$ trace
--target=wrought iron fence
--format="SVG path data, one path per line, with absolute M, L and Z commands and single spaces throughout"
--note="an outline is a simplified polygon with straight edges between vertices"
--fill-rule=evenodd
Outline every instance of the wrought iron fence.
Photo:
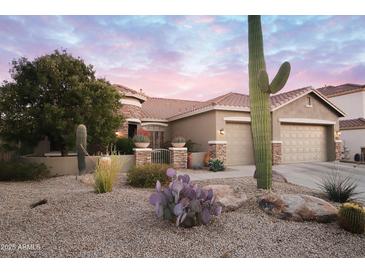
M 167 164 L 171 163 L 170 162 L 170 151 L 167 149 L 154 149 L 153 151 L 152 149 L 151 159 L 152 163 Z

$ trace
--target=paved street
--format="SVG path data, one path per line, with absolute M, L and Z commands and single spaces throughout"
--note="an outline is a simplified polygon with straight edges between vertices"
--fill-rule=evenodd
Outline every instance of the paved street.
M 319 183 L 321 176 L 327 175 L 336 164 L 332 162 L 316 162 L 312 163 L 303 163 L 279 165 L 273 167 L 273 169 L 279 172 L 285 176 L 289 182 L 311 188 L 319 189 L 317 183 Z M 246 176 L 252 176 L 256 167 L 252 166 L 229 166 L 225 172 L 210 172 L 206 170 L 182 170 L 178 173 L 188 173 L 193 180 L 202 180 L 224 178 L 232 178 Z M 357 181 L 358 187 L 357 191 L 362 193 L 358 197 L 365 201 L 365 165 L 357 165 L 345 163 L 336 163 L 340 168 L 341 172 L 346 176 L 351 175 Z

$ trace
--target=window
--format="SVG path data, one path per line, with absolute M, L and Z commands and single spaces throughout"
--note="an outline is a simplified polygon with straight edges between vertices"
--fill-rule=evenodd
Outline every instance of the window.
M 309 95 L 307 98 L 307 103 L 306 107 L 312 107 L 311 97 Z
M 128 138 L 132 138 L 136 135 L 137 131 L 137 124 L 135 124 L 129 123 L 128 126 Z

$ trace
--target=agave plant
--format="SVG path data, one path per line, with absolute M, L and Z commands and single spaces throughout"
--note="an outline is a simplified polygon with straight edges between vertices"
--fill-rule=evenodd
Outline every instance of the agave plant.
M 190 227 L 203 224 L 205 225 L 209 223 L 213 216 L 219 216 L 223 208 L 215 201 L 215 197 L 212 189 L 206 190 L 191 182 L 190 178 L 187 174 L 177 176 L 176 171 L 170 167 L 166 172 L 167 176 L 171 178 L 171 182 L 167 188 L 162 188 L 161 184 L 158 180 L 156 183 L 156 192 L 151 195 L 149 199 L 150 203 L 155 206 L 156 213 L 158 217 L 166 220 L 175 221 L 177 226 Z

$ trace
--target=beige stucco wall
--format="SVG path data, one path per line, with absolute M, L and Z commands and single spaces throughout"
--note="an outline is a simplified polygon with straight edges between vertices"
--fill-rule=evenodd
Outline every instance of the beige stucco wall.
M 343 144 L 349 151 L 349 160 L 354 160 L 354 155 L 357 153 L 361 154 L 361 148 L 365 146 L 365 129 L 353 129 L 351 130 L 342 130 L 341 133 L 341 139 L 343 140 Z
M 73 156 L 66 157 L 22 157 L 22 160 L 29 162 L 41 164 L 42 163 L 46 165 L 50 172 L 50 176 L 73 175 L 78 174 L 78 170 L 77 157 Z M 121 160 L 122 164 L 122 168 L 121 172 L 127 172 L 131 167 L 135 165 L 135 155 L 120 155 Z M 99 157 L 100 156 L 90 156 L 86 158 L 86 171 L 91 172 L 95 169 L 95 165 Z
M 340 119 L 354 119 L 362 117 L 365 117 L 365 91 L 362 92 L 352 93 L 340 96 L 332 97 L 328 99 L 332 102 L 345 112 L 346 112 L 346 116 Z
M 250 118 L 250 114 L 249 112 L 235 111 L 229 111 L 217 110 L 216 113 L 216 122 L 217 128 L 215 134 L 215 140 L 225 141 L 225 136 L 220 134 L 219 131 L 221 128 L 225 129 L 226 125 L 226 121 L 223 119 L 226 117 L 243 117 Z
M 327 104 L 322 101 L 316 96 L 311 94 L 310 97 L 311 97 L 312 107 L 306 107 L 307 103 L 307 96 L 302 97 L 272 112 L 273 140 L 280 140 L 281 136 L 279 118 L 297 118 L 323 120 L 327 120 L 335 122 L 334 130 L 339 130 L 338 114 L 330 109 Z
M 208 151 L 208 140 L 215 140 L 216 136 L 216 112 L 212 110 L 207 112 L 192 116 L 170 122 L 168 129 L 170 138 L 173 138 L 177 136 L 183 136 L 186 140 L 191 139 L 195 143 L 200 145 L 195 147 L 200 151 Z

